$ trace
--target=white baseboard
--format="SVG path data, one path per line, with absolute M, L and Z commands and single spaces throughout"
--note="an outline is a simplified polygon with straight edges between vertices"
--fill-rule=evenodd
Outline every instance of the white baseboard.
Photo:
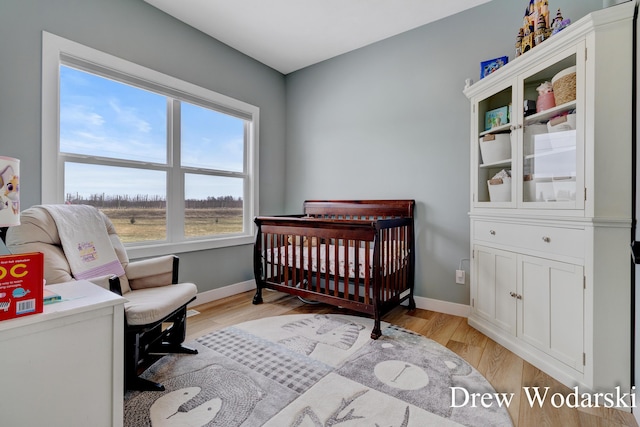
M 197 294 L 197 299 L 189 307 L 203 304 L 234 295 L 244 292 L 256 289 L 255 279 L 246 281 L 203 292 Z M 416 296 L 415 300 L 417 308 L 468 318 L 470 311 L 470 306 L 456 303 Z
M 198 292 L 196 300 L 191 303 L 189 307 L 200 305 L 251 290 L 256 290 L 256 285 L 255 280 L 252 279 L 247 281 L 234 284 L 199 293 Z
M 428 310 L 451 315 L 463 317 L 467 318 L 470 313 L 470 306 L 462 304 L 449 302 L 445 301 L 422 297 L 415 296 L 416 307 L 421 309 Z

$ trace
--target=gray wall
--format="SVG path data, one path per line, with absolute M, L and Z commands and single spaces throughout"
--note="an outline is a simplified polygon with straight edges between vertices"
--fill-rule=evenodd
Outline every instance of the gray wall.
M 515 39 L 528 1 L 494 0 L 486 4 L 288 75 L 286 80 L 287 94 L 286 206 L 289 211 L 299 211 L 302 201 L 309 198 L 414 198 L 417 203 L 417 260 L 416 295 L 461 304 L 469 304 L 469 285 L 455 285 L 455 272 L 461 259 L 469 258 L 469 124 L 470 104 L 462 92 L 465 78 L 479 79 L 480 61 L 507 55 L 513 60 Z M 574 20 L 602 7 L 602 0 L 554 0 L 550 2 L 553 17 L 558 6 L 565 17 Z M 469 272 L 469 263 L 465 260 L 463 268 Z
M 43 30 L 260 107 L 260 179 L 261 213 L 280 213 L 284 203 L 284 172 L 285 79 L 281 74 L 243 55 L 223 44 L 172 18 L 141 0 L 0 0 L 0 122 L 0 154 L 21 159 L 21 201 L 24 208 L 41 202 L 41 161 L 51 161 L 55 159 L 41 159 L 41 42 Z M 239 247 L 181 254 L 181 279 L 197 282 L 200 292 L 243 281 L 253 278 L 250 244 Z

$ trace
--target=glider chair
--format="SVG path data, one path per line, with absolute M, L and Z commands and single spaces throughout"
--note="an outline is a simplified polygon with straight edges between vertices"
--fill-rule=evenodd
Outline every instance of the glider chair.
M 164 390 L 163 385 L 140 378 L 140 374 L 163 355 L 171 353 L 197 354 L 197 350 L 182 346 L 186 333 L 186 306 L 196 298 L 197 288 L 193 283 L 178 283 L 178 258 L 172 255 L 131 262 L 109 218 L 97 209 L 84 205 L 43 205 L 29 208 L 21 212 L 21 225 L 8 229 L 6 237 L 6 245 L 12 253 L 43 252 L 45 261 L 44 274 L 47 285 L 85 278 L 124 297 L 127 301 L 124 306 L 125 310 L 125 387 L 130 390 Z M 83 274 L 75 274 L 74 262 L 70 253 L 79 250 L 78 244 L 70 246 L 64 242 L 69 240 L 68 233 L 61 230 L 71 225 L 77 235 L 79 226 L 73 226 L 75 220 L 90 230 L 86 239 L 91 245 L 102 240 L 104 253 L 113 256 L 116 274 L 102 274 L 97 277 L 87 277 Z M 66 224 L 68 211 L 71 222 Z M 104 267 L 97 270 L 104 273 Z

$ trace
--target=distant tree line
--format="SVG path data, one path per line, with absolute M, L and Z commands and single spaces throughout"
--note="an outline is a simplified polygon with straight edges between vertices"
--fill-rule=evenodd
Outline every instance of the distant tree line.
M 152 196 L 146 195 L 117 195 L 95 194 L 85 197 L 78 194 L 74 195 L 67 193 L 65 203 L 70 204 L 84 204 L 107 209 L 143 208 L 166 209 L 166 198 L 156 195 Z M 185 208 L 195 209 L 218 208 L 240 208 L 244 205 L 241 197 L 226 196 L 214 197 L 210 196 L 205 199 L 187 199 L 185 202 Z

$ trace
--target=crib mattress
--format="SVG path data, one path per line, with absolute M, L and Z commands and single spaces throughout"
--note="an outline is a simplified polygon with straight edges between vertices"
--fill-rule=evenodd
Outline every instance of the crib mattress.
M 333 245 L 319 244 L 319 252 L 316 246 L 310 247 L 311 257 L 309 257 L 309 248 L 290 244 L 271 250 L 267 250 L 264 255 L 268 263 L 272 263 L 272 257 L 281 265 L 304 270 L 323 273 L 329 272 L 329 274 L 353 279 L 357 276 L 362 279 L 373 277 L 373 249 L 369 249 L 367 258 L 367 249 L 361 247 L 357 248 L 350 246 L 339 246 Z M 390 265 L 382 265 L 383 275 L 388 271 L 395 271 L 405 263 L 399 261 Z

